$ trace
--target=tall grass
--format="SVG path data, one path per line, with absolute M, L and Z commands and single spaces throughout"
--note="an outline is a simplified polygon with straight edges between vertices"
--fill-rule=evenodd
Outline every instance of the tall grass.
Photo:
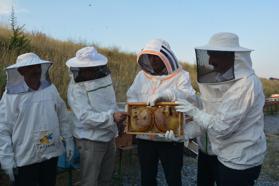
M 63 98 L 66 99 L 66 95 L 69 78 L 68 71 L 67 67 L 65 66 L 65 62 L 70 58 L 74 56 L 77 50 L 85 46 L 85 44 L 81 43 L 76 43 L 69 41 L 61 41 L 53 39 L 48 37 L 45 34 L 38 32 L 34 33 L 26 33 L 26 37 L 30 40 L 30 49 L 21 53 L 29 52 L 33 52 L 39 55 L 43 59 L 48 60 L 53 62 L 53 65 L 50 71 L 50 77 L 53 83 L 55 84 Z M 99 52 L 108 57 L 109 63 L 110 68 L 116 94 L 118 101 L 125 101 L 126 97 L 125 96 L 128 88 L 131 84 L 136 74 L 137 68 L 136 59 L 136 55 L 122 52 L 115 48 L 107 49 L 109 48 L 102 48 L 95 46 Z M 3 91 L 6 81 L 6 77 L 4 69 L 9 65 L 15 63 L 16 59 L 18 55 L 17 51 L 8 49 L 9 43 L 9 39 L 12 34 L 10 30 L 4 27 L 0 27 L 0 86 Z
M 43 59 L 48 60 L 53 62 L 53 65 L 50 71 L 50 77 L 52 81 L 58 89 L 62 97 L 66 100 L 66 95 L 69 78 L 68 74 L 68 70 L 64 63 L 69 59 L 74 56 L 77 50 L 85 46 L 85 43 L 75 43 L 71 41 L 61 41 L 49 37 L 43 33 L 36 32 L 34 33 L 25 33 L 26 37 L 30 40 L 30 47 L 22 52 L 34 52 L 39 55 Z M 95 46 L 99 52 L 108 57 L 110 69 L 112 73 L 112 77 L 117 99 L 119 101 L 126 101 L 126 91 L 132 83 L 135 76 L 138 70 L 138 67 L 136 61 L 136 55 L 120 51 L 116 48 L 102 48 Z M 16 50 L 9 49 L 9 39 L 12 34 L 11 30 L 2 26 L 0 29 L 0 88 L 3 89 L 5 85 L 6 77 L 4 69 L 9 65 L 15 63 L 16 59 L 19 54 Z M 271 81 L 266 79 L 262 79 L 265 93 L 268 96 L 273 93 L 279 93 L 279 82 Z M 190 72 L 193 87 L 198 90 L 196 82 L 196 66 L 186 63 L 182 63 L 183 68 Z

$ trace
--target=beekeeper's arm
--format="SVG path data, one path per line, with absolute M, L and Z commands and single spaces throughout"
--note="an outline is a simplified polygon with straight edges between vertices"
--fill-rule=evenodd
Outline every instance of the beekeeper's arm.
M 16 117 L 12 116 L 16 114 L 15 109 L 11 108 L 14 104 L 11 98 L 10 100 L 7 96 L 5 91 L 0 102 L 0 157 L 1 167 L 9 176 L 12 181 L 14 180 L 13 171 L 12 171 L 15 166 L 16 168 L 16 164 L 14 158 L 14 154 L 12 144 L 12 138 L 13 128 L 15 120 Z
M 147 102 L 148 105 L 154 106 L 157 101 L 161 99 L 168 101 L 176 101 L 180 99 L 187 99 L 189 102 L 194 103 L 196 102 L 195 91 L 192 87 L 190 77 L 188 72 L 183 71 L 180 73 L 182 73 L 176 83 L 176 85 L 174 88 L 173 86 L 164 90 L 164 91 L 157 92 L 156 94 L 150 96 Z
M 195 91 L 192 87 L 190 78 L 188 72 L 183 72 L 183 75 L 179 79 L 176 85 L 176 88 L 166 90 L 169 92 L 168 97 L 168 99 L 171 99 L 171 101 L 180 100 L 187 100 L 199 108 L 203 108 L 200 100 L 198 96 L 195 95 Z M 191 121 L 187 123 L 186 122 L 183 126 L 184 134 L 184 140 L 187 141 L 187 140 L 195 138 L 201 135 L 203 131 L 202 131 L 201 127 L 196 124 L 195 121 Z M 174 137 L 174 133 L 170 131 L 165 132 L 165 137 L 170 140 L 175 141 L 177 140 Z
M 89 128 L 87 129 L 94 128 L 106 128 L 116 124 L 114 122 L 113 115 L 114 111 L 113 110 L 109 110 L 106 112 L 94 112 L 90 104 L 86 91 L 82 89 L 77 89 L 70 87 L 69 86 L 68 95 L 68 102 L 74 114 L 78 120 L 83 126 Z M 97 104 L 96 107 L 98 106 Z
M 191 120 L 193 121 L 186 121 L 186 124 L 184 126 L 184 136 L 185 140 L 188 140 L 193 139 L 202 135 L 205 131 L 205 130 L 200 127 L 196 122 L 197 121 Z M 195 95 L 195 97 L 192 97 L 192 102 L 190 102 L 198 108 L 201 109 L 203 108 L 201 99 L 200 98 L 198 95 Z M 188 98 L 187 100 L 189 101 Z
M 183 126 L 184 136 L 184 141 L 189 141 L 187 140 L 193 139 L 202 135 L 205 131 L 206 130 L 202 128 L 196 123 L 198 122 L 191 120 L 193 121 L 186 121 L 185 119 L 185 124 Z M 165 133 L 165 138 L 169 140 L 175 141 L 179 140 L 175 138 L 174 133 L 167 131 L 167 133 Z M 202 105 L 199 97 L 197 96 L 196 95 L 196 100 L 195 104 L 200 110 L 202 107 Z
M 239 82 L 231 88 L 223 101 L 221 106 L 220 106 L 216 115 L 212 115 L 205 112 L 205 111 L 201 110 L 194 106 L 186 100 L 177 102 L 180 105 L 176 107 L 177 111 L 185 112 L 189 115 L 193 116 L 194 120 L 199 125 L 204 129 L 209 131 L 213 135 L 217 138 L 222 139 L 228 138 L 232 133 L 238 129 L 240 124 L 247 114 L 252 105 L 255 100 L 255 95 L 258 93 L 254 91 L 254 87 L 252 82 L 245 83 L 245 80 L 238 80 L 242 82 Z M 264 99 L 262 100 L 257 100 L 260 106 L 264 104 Z

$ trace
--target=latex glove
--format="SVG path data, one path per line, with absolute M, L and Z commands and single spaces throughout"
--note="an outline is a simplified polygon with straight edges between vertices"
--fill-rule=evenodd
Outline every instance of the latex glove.
M 209 127 L 213 125 L 212 121 L 214 118 L 213 116 L 199 109 L 186 100 L 180 100 L 175 102 L 175 103 L 179 105 L 175 107 L 176 111 L 185 113 L 188 115 L 193 117 L 193 120 L 197 122 L 197 124 L 203 128 L 207 129 Z
M 201 130 L 199 125 L 195 124 L 194 125 L 192 121 L 192 123 L 186 124 L 183 130 L 184 130 L 184 136 L 182 137 L 176 137 L 173 131 L 173 130 L 166 131 L 166 133 L 162 135 L 163 134 L 158 134 L 161 136 L 159 137 L 164 137 L 166 139 L 170 141 L 178 141 L 183 139 L 184 141 L 184 143 L 188 143 L 189 140 L 197 137 L 201 135 Z
M 167 130 L 164 136 L 165 136 L 165 139 L 172 141 L 176 141 L 180 140 L 176 137 L 175 136 L 173 130 L 169 130 L 168 132 Z
M 186 100 L 179 100 L 175 102 L 178 106 L 175 107 L 176 111 L 185 113 L 191 116 L 188 112 L 193 111 L 191 110 L 195 109 L 195 106 Z
M 9 169 L 4 169 L 5 174 L 7 174 L 8 175 L 11 182 L 14 182 L 15 180 L 13 169 L 14 168 L 7 168 Z
M 174 101 L 175 99 L 175 93 L 170 89 L 166 89 L 166 90 L 159 92 L 149 97 L 147 101 L 147 105 L 153 106 L 157 103 L 155 102 L 162 101 Z
M 183 138 L 177 137 L 176 137 L 173 131 L 174 130 L 169 130 L 168 132 L 167 130 L 165 134 L 156 134 L 158 137 L 163 138 L 164 138 L 169 141 L 179 141 Z
M 74 153 L 74 143 L 73 138 L 67 138 L 69 139 L 65 139 L 66 152 L 66 156 L 69 162 L 70 161 L 71 161 L 73 157 Z
M 193 139 L 202 135 L 202 131 L 200 126 L 194 121 L 190 121 L 192 122 L 189 122 L 185 124 L 183 129 L 184 131 L 184 137 L 185 141 L 187 141 Z

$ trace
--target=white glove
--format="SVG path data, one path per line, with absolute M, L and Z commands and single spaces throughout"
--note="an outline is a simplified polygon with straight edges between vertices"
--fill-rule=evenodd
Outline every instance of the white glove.
M 167 130 L 165 134 L 157 134 L 158 137 L 163 138 L 164 138 L 169 141 L 179 141 L 183 140 L 183 136 L 182 138 L 180 137 L 176 137 L 173 131 L 174 130 L 169 130 L 168 132 Z
M 172 141 L 176 141 L 180 140 L 176 137 L 175 136 L 173 130 L 168 130 L 170 131 L 166 131 L 165 136 L 164 134 L 165 139 Z
M 195 106 L 186 100 L 181 100 L 181 99 L 175 102 L 178 106 L 175 107 L 176 111 L 185 113 L 189 115 L 188 112 L 196 108 Z
M 14 182 L 15 180 L 14 173 L 13 172 L 13 168 L 7 168 L 9 169 L 4 169 L 5 174 L 7 174 L 8 175 L 11 182 Z
M 74 143 L 72 138 L 67 138 L 69 139 L 65 139 L 66 152 L 66 156 L 69 162 L 70 161 L 71 161 L 73 157 L 74 153 Z
M 200 126 L 194 121 L 193 121 L 186 123 L 183 129 L 184 131 L 184 138 L 186 141 L 192 139 L 193 139 L 202 135 L 202 131 Z
M 206 129 L 212 125 L 212 121 L 214 117 L 211 115 L 201 110 L 200 110 L 196 107 L 186 100 L 180 100 L 175 102 L 175 103 L 179 105 L 175 107 L 176 111 L 185 113 L 190 116 L 192 116 L 194 121 L 196 121 L 199 126 Z
M 170 101 L 174 101 L 175 99 L 175 92 L 174 94 L 173 90 L 170 89 L 166 89 L 166 90 L 159 92 L 149 97 L 147 101 L 147 105 L 154 106 L 158 100 Z

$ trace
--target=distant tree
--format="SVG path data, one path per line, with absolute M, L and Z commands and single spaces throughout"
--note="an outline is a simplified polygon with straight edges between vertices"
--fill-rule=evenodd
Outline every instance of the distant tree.
M 10 18 L 10 24 L 12 32 L 12 34 L 9 40 L 9 49 L 12 50 L 16 50 L 18 54 L 22 52 L 23 51 L 29 50 L 30 46 L 30 40 L 25 36 L 24 31 L 24 25 L 21 26 L 17 25 L 17 22 L 15 14 L 14 7 L 12 6 Z

